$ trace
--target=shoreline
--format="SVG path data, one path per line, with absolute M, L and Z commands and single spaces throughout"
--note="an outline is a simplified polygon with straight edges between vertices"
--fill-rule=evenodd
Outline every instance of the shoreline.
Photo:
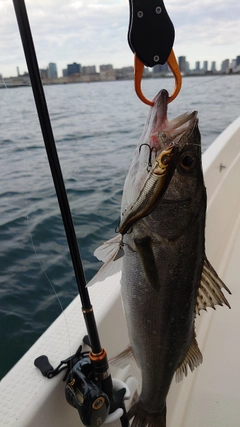
M 47 79 L 43 80 L 42 81 L 43 86 L 62 85 L 74 84 L 85 83 L 108 82 L 113 82 L 133 80 L 135 79 L 132 76 L 130 77 L 114 79 L 104 79 L 96 78 L 96 76 L 89 76 L 89 80 L 84 80 L 80 77 L 66 80 L 62 78 L 54 79 L 48 81 Z M 236 73 L 222 73 L 192 74 L 187 74 L 182 76 L 182 78 L 195 77 L 203 78 L 206 77 L 215 77 L 232 76 L 236 76 L 240 75 L 240 72 Z M 6 78 L 6 80 L 3 78 L 4 83 L 0 84 L 0 89 L 8 89 L 24 87 L 31 87 L 30 83 L 9 84 L 8 82 L 4 85 L 5 81 L 12 78 Z M 163 79 L 174 78 L 174 75 L 165 75 L 157 74 L 155 75 L 148 76 L 143 76 L 143 80 L 148 79 Z

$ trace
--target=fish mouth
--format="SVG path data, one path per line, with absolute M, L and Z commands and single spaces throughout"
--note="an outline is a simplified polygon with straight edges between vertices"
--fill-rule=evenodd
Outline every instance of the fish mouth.
M 165 124 L 166 127 L 161 129 L 158 134 L 158 137 L 161 141 L 165 139 L 164 146 L 172 145 L 177 146 L 181 145 L 181 147 L 186 144 L 182 143 L 180 145 L 180 141 L 185 133 L 187 133 L 189 138 L 189 132 L 193 131 L 198 122 L 197 113 L 199 112 L 195 111 L 189 111 L 166 123 Z
M 150 113 L 141 139 L 151 147 L 158 151 L 170 146 L 181 146 L 185 145 L 184 140 L 180 142 L 184 134 L 193 130 L 198 122 L 197 111 L 189 111 L 171 120 L 168 120 L 167 115 L 168 102 L 169 96 L 168 91 L 164 89 L 159 92 L 153 100 L 154 104 L 150 111 Z
M 152 140 L 156 139 L 155 140 L 155 147 L 157 143 L 158 149 L 162 149 L 171 146 L 177 146 L 181 148 L 186 144 L 186 140 L 189 138 L 189 134 L 193 131 L 198 121 L 197 115 L 197 111 L 191 111 L 185 113 L 170 121 L 166 119 L 159 131 L 151 135 Z M 184 134 L 188 134 L 187 139 L 183 138 Z
M 161 129 L 166 127 L 166 123 L 168 122 L 167 117 L 167 103 L 169 96 L 168 92 L 164 89 L 159 92 L 155 97 L 153 101 L 153 105 L 150 109 L 148 118 L 146 122 L 144 130 L 139 142 L 140 144 L 147 143 L 151 146 L 155 145 L 151 143 L 151 135 L 155 134 Z

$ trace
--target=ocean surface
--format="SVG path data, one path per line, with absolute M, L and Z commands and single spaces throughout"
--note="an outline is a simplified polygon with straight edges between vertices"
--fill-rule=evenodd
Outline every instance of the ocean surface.
M 1 89 L 0 94 L 0 329 L 1 348 L 0 379 L 12 367 L 77 294 L 77 290 L 64 230 L 40 130 L 31 87 L 11 89 Z M 90 280 L 101 265 L 94 257 L 93 252 L 102 242 L 114 236 L 119 217 L 123 184 L 138 140 L 142 132 L 149 108 L 136 98 L 132 81 L 85 83 L 44 87 L 53 129 L 80 248 L 86 279 Z M 240 75 L 234 76 L 184 77 L 182 91 L 176 100 L 169 106 L 169 119 L 173 118 L 189 110 L 198 110 L 203 152 L 214 140 L 240 113 Z M 144 80 L 143 92 L 151 100 L 162 87 L 172 92 L 174 83 L 173 78 Z

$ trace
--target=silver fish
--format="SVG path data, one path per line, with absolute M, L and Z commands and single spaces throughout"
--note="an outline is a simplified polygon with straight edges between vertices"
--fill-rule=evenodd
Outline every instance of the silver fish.
M 136 221 L 148 215 L 152 211 L 167 187 L 170 178 L 174 169 L 175 164 L 174 159 L 176 159 L 177 147 L 172 146 L 165 149 L 163 149 L 156 159 L 145 182 L 144 183 L 140 192 L 137 198 L 126 210 L 122 215 L 121 221 L 119 225 L 119 233 L 123 235 L 127 232 Z
M 230 307 L 223 293 L 222 288 L 231 293 L 221 280 L 205 256 L 205 240 L 206 190 L 204 184 L 201 161 L 201 140 L 196 111 L 186 113 L 169 122 L 167 118 L 167 107 L 168 93 L 164 90 L 157 95 L 151 108 L 145 128 L 139 142 L 125 182 L 122 201 L 120 226 L 123 236 L 118 236 L 97 249 L 96 256 L 105 262 L 94 280 L 101 280 L 117 265 L 122 267 L 121 290 L 123 305 L 128 329 L 131 348 L 142 375 L 142 388 L 138 401 L 129 409 L 129 419 L 133 418 L 132 427 L 166 427 L 166 398 L 175 372 L 177 381 L 187 375 L 188 366 L 192 372 L 202 361 L 202 355 L 198 346 L 195 333 L 195 318 L 201 309 L 225 304 Z M 173 147 L 178 151 L 174 159 L 174 168 L 166 185 L 158 193 L 157 199 L 153 202 L 152 187 L 146 186 L 155 164 L 149 170 L 149 147 L 158 159 L 163 151 Z M 132 211 L 141 213 L 137 217 L 132 215 Z M 134 205 L 140 201 L 140 209 Z M 125 220 L 127 227 L 122 226 Z
M 156 98 L 143 136 L 140 140 L 139 145 L 144 140 L 158 151 L 164 139 L 165 149 L 170 146 L 178 146 L 178 156 L 175 169 L 167 188 L 150 214 L 138 220 L 132 225 L 131 232 L 123 236 L 124 252 L 121 285 L 122 298 L 132 351 L 142 374 L 142 389 L 138 400 L 129 411 L 129 419 L 133 418 L 132 427 L 166 427 L 166 398 L 175 372 L 178 381 L 187 374 L 188 366 L 192 372 L 202 361 L 202 356 L 197 344 L 194 325 L 196 313 L 208 306 L 229 305 L 221 290 L 223 288 L 230 292 L 207 260 L 205 254 L 205 240 L 204 236 L 206 207 L 206 190 L 204 184 L 201 161 L 201 139 L 198 127 L 197 112 L 187 113 L 168 123 L 167 118 L 167 91 L 161 91 Z M 137 195 L 141 189 L 147 157 L 137 150 L 125 183 L 122 204 L 122 213 L 137 199 Z

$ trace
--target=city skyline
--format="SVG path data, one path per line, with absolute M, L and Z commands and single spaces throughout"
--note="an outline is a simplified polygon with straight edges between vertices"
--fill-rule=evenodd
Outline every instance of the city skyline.
M 51 62 L 44 68 L 40 67 L 40 73 L 43 78 L 47 78 L 52 79 L 56 78 L 69 76 L 75 74 L 81 74 L 86 75 L 91 74 L 98 73 L 102 71 L 130 68 L 132 66 L 128 65 L 124 67 L 114 67 L 114 65 L 109 63 L 107 64 L 100 64 L 99 66 L 93 65 L 84 65 L 81 63 L 74 62 L 71 64 L 66 64 L 65 69 L 59 70 L 57 63 Z M 220 67 L 217 67 L 215 60 L 211 60 L 195 61 L 195 65 L 192 69 L 186 56 L 184 55 L 177 58 L 180 70 L 184 73 L 193 72 L 205 72 L 209 71 L 214 72 L 227 72 L 234 67 L 238 67 L 237 70 L 239 73 L 240 69 L 240 55 L 236 55 L 233 59 L 226 58 L 220 62 Z M 0 69 L 0 75 L 5 78 L 13 77 L 17 76 L 22 75 L 27 72 L 27 70 L 21 71 L 19 66 L 15 66 L 16 70 L 14 75 L 8 76 L 3 76 Z M 159 71 L 167 72 L 168 70 L 167 64 L 155 66 L 155 70 L 159 67 Z M 154 71 L 154 68 L 149 68 L 149 72 Z
M 91 0 L 87 2 L 80 0 L 49 0 L 45 2 L 38 0 L 27 0 L 27 6 L 39 63 L 41 67 L 46 67 L 52 60 L 58 64 L 58 69 L 62 71 L 68 63 L 79 62 L 88 65 L 94 64 L 97 68 L 102 63 L 112 63 L 116 69 L 133 64 L 133 55 L 127 43 L 127 35 L 129 19 L 129 7 L 126 0 Z M 221 61 L 227 58 L 232 59 L 238 54 L 240 35 L 240 2 L 236 0 L 230 0 L 226 3 L 222 0 L 184 0 L 180 2 L 176 0 L 168 0 L 166 7 L 170 17 L 175 27 L 175 35 L 174 50 L 177 57 L 186 53 L 190 64 L 190 68 L 193 69 L 196 61 L 215 60 L 219 70 Z M 0 72 L 5 76 L 16 75 L 16 65 L 20 68 L 21 72 L 25 71 L 26 67 L 12 3 L 8 0 L 1 0 L 0 5 L 1 16 L 0 37 Z
M 188 73 L 190 71 L 194 71 L 198 72 L 202 71 L 205 72 L 209 71 L 214 72 L 224 72 L 224 73 L 229 71 L 232 70 L 240 71 L 240 55 L 237 55 L 235 58 L 230 60 L 229 58 L 224 59 L 221 63 L 221 67 L 218 69 L 216 65 L 216 61 L 214 60 L 209 61 L 205 59 L 202 63 L 203 66 L 201 68 L 201 61 L 196 61 L 195 63 L 195 67 L 191 68 L 188 61 L 186 56 L 182 56 L 178 57 L 178 62 L 180 70 L 184 73 Z

